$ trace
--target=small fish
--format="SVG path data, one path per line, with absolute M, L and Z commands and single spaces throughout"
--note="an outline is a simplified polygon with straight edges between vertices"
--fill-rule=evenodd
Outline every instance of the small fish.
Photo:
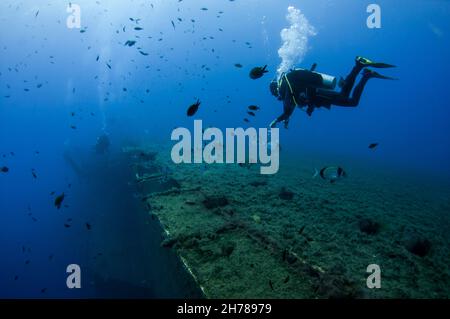
M 204 7 L 200 9 L 203 11 L 208 11 L 208 8 Z
M 143 28 L 141 27 L 135 27 L 134 30 L 139 31 L 143 30 Z
M 241 68 L 244 66 L 242 64 L 238 63 L 237 63 L 233 65 L 237 68 Z
M 14 277 L 14 281 L 17 281 L 19 278 L 19 276 L 15 275 Z
M 174 21 L 172 19 L 171 23 L 174 29 L 176 28 L 175 25 Z
M 46 293 L 47 289 L 48 288 L 43 288 L 42 290 L 41 288 L 41 293 Z
M 258 106 L 254 105 L 250 105 L 248 108 L 249 110 L 256 111 L 260 109 Z
M 256 67 L 251 70 L 249 75 L 251 79 L 255 80 L 260 78 L 266 73 L 268 73 L 267 66 L 266 64 L 264 67 Z
M 64 226 L 65 228 L 69 228 L 72 226 L 69 224 L 65 223 Z
M 111 65 L 107 63 L 106 64 L 109 69 L 112 69 Z
M 100 56 L 98 55 L 96 59 L 96 61 L 99 61 Z
M 126 41 L 124 45 L 127 46 L 131 47 L 135 45 L 136 43 L 137 42 L 133 40 L 129 40 L 127 41 Z
M 380 143 L 373 143 L 369 145 L 369 149 L 372 149 L 373 150 L 377 148 L 379 144 Z
M 78 128 L 74 125 L 69 126 L 71 127 L 71 129 L 75 130 Z
M 139 49 L 139 53 L 145 56 L 148 56 L 149 54 L 140 50 Z
M 5 166 L 3 166 L 0 170 L 0 172 L 4 173 L 8 173 L 9 172 L 9 168 Z
M 37 179 L 37 175 L 35 169 L 32 169 L 31 171 L 33 178 Z
M 244 122 L 249 123 L 250 121 L 246 118 L 244 118 Z
M 201 104 L 200 100 L 198 99 L 196 103 L 190 106 L 187 111 L 187 116 L 190 117 L 194 115 L 195 115 L 199 108 L 199 107 Z
M 87 223 L 85 225 L 87 230 L 91 230 L 92 228 L 91 224 Z
M 63 192 L 61 195 L 57 196 L 54 202 L 54 204 L 58 210 L 61 208 L 62 202 L 63 202 L 65 198 L 65 194 Z
M 39 10 L 35 13 L 35 17 L 37 17 L 39 14 Z
M 254 112 L 250 111 L 246 112 L 251 116 L 256 116 L 256 114 Z
M 345 172 L 343 168 L 335 166 L 329 166 L 321 169 L 320 172 L 316 169 L 313 178 L 317 177 L 319 174 L 322 179 L 329 181 L 330 183 L 334 183 L 338 180 L 344 177 L 347 177 L 347 173 Z

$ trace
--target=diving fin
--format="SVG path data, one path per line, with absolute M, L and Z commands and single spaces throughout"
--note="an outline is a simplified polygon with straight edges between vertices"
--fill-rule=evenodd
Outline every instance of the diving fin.
M 366 58 L 359 56 L 357 57 L 356 58 L 356 62 L 364 66 L 365 67 L 384 68 L 390 68 L 397 67 L 394 65 L 390 65 L 392 64 L 374 62 Z
M 387 80 L 398 80 L 398 78 L 395 78 L 382 75 L 372 70 L 366 69 L 365 69 L 363 73 L 364 76 L 369 76 L 371 78 L 375 78 Z

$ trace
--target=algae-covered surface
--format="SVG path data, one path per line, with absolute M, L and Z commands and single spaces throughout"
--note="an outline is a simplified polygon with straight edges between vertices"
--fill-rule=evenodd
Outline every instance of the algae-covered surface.
M 449 246 L 450 228 L 449 216 L 450 206 L 449 187 L 405 178 L 372 170 L 352 171 L 348 177 L 332 184 L 312 176 L 313 169 L 294 160 L 284 162 L 278 174 L 271 176 L 261 175 L 258 167 L 231 165 L 174 165 L 165 152 L 153 153 L 151 147 L 125 150 L 134 154 L 134 167 L 137 183 L 149 213 L 160 222 L 166 238 L 162 244 L 166 248 L 175 250 L 208 298 L 334 298 L 448 298 L 450 294 Z M 381 270 L 381 289 L 367 289 L 367 267 L 371 264 L 378 264 Z

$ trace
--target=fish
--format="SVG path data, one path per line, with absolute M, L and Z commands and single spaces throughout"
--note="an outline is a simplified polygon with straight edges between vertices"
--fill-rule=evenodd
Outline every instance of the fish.
M 92 228 L 91 224 L 87 223 L 85 225 L 87 230 L 91 230 Z
M 249 74 L 250 78 L 254 80 L 261 78 L 265 73 L 268 73 L 267 66 L 266 64 L 264 67 L 256 67 L 251 70 Z
M 380 143 L 373 143 L 369 145 L 369 149 L 373 149 L 373 150 L 377 148 L 379 144 Z
M 35 178 L 36 180 L 37 176 L 35 169 L 32 169 L 31 171 L 33 178 Z
M 65 198 L 65 194 L 63 192 L 61 195 L 57 196 L 54 202 L 55 207 L 59 210 L 61 208 L 62 202 L 63 202 Z
M 0 172 L 4 173 L 8 173 L 9 172 L 9 168 L 5 166 L 3 166 L 0 170 Z
M 244 66 L 242 64 L 238 63 L 237 63 L 233 65 L 237 68 L 241 68 Z
M 127 46 L 131 47 L 135 45 L 136 43 L 136 41 L 132 40 L 127 40 L 124 45 Z
M 69 224 L 65 223 L 64 226 L 65 228 L 69 228 L 72 226 Z
M 246 112 L 251 116 L 256 116 L 256 114 L 254 112 L 250 111 Z
M 106 64 L 109 69 L 111 69 L 111 65 L 107 63 Z
M 175 24 L 173 20 L 172 19 L 171 23 L 174 29 L 175 29 Z
M 190 117 L 196 114 L 198 110 L 200 105 L 201 105 L 201 103 L 199 99 L 197 99 L 197 102 L 193 104 L 188 108 L 187 112 L 187 116 Z
M 141 54 L 145 56 L 148 56 L 149 54 L 145 52 L 141 51 L 139 51 L 140 53 Z
M 96 61 L 99 61 L 100 56 L 98 55 L 96 59 Z
M 135 27 L 134 30 L 139 31 L 143 30 L 143 28 L 141 27 Z
M 250 121 L 246 118 L 244 118 L 244 122 L 249 123 Z
M 319 171 L 315 168 L 315 173 L 313 177 L 314 178 L 320 175 L 321 178 L 330 182 L 330 183 L 334 183 L 338 180 L 344 177 L 347 177 L 347 174 L 344 169 L 338 166 L 328 166 L 323 168 Z
M 260 109 L 258 106 L 254 105 L 250 105 L 248 108 L 249 110 L 256 111 Z

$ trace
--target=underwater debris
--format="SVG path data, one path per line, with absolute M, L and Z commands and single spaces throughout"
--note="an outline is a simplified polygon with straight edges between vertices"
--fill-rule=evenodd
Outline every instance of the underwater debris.
M 292 200 L 295 194 L 292 192 L 288 190 L 284 187 L 283 186 L 279 194 L 279 198 L 283 200 Z
M 377 235 L 381 227 L 379 223 L 371 220 L 367 218 L 364 218 L 360 220 L 358 224 L 360 231 L 366 234 L 371 235 Z
M 261 78 L 265 73 L 268 73 L 267 66 L 266 64 L 264 67 L 256 67 L 251 70 L 249 74 L 250 78 L 254 80 Z
M 210 210 L 213 209 L 223 207 L 228 205 L 229 203 L 227 198 L 223 196 L 213 196 L 211 197 L 206 197 L 203 203 L 206 208 Z
M 416 234 L 415 234 L 413 235 L 412 235 L 406 240 L 405 247 L 409 252 L 420 257 L 425 257 L 430 252 L 432 245 L 432 243 L 427 239 L 420 236 Z

